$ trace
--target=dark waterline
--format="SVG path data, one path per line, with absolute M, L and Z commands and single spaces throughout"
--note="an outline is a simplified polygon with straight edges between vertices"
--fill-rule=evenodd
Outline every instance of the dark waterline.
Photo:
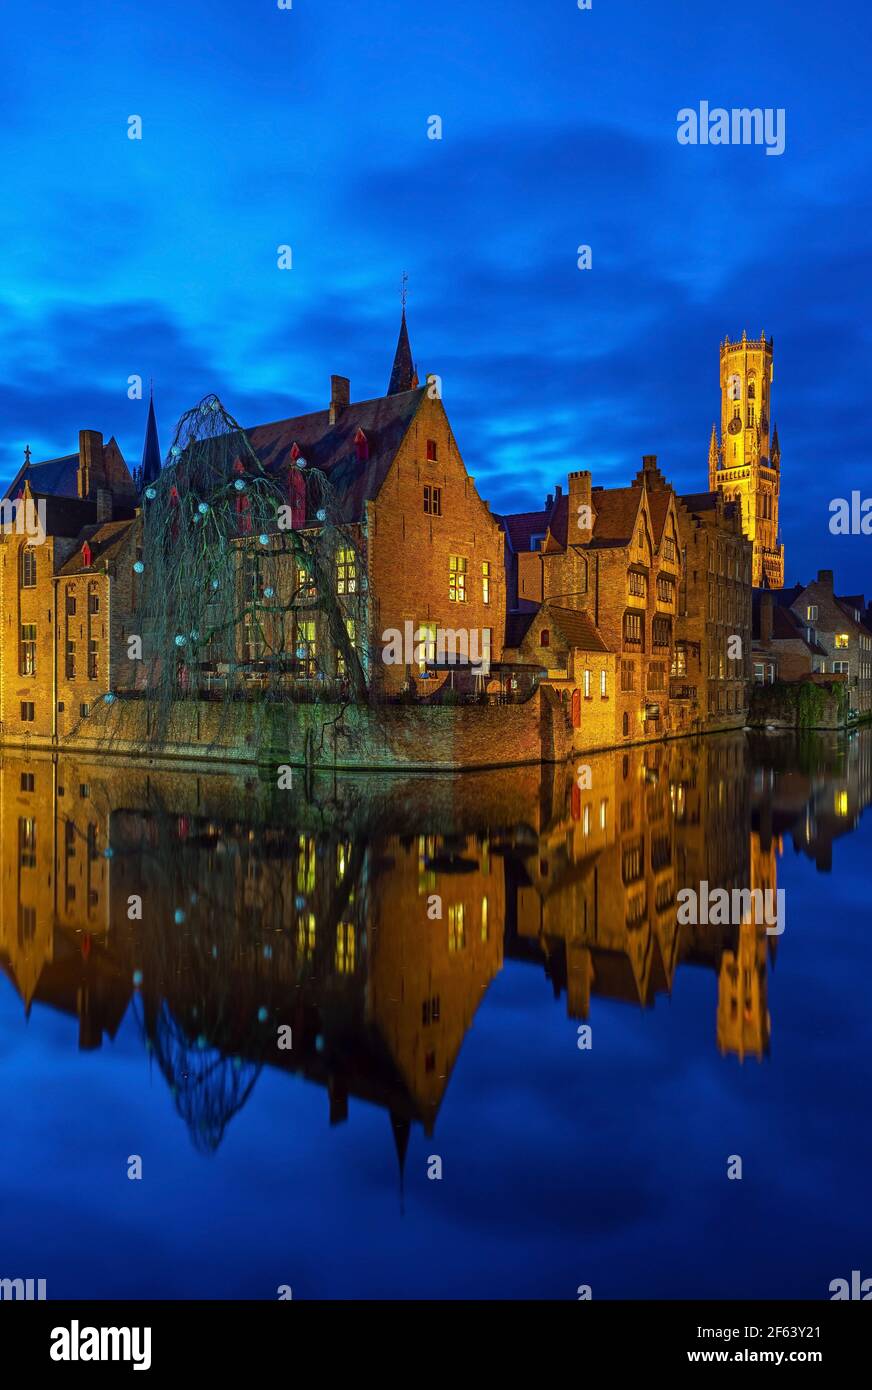
M 459 778 L 346 777 L 283 791 L 256 776 L 113 770 L 73 759 L 1 758 L 0 1077 L 3 1098 L 0 1278 L 46 1278 L 49 1298 L 277 1298 L 283 1284 L 298 1298 L 574 1297 L 581 1283 L 603 1297 L 828 1297 L 830 1280 L 872 1270 L 868 1189 L 872 935 L 868 928 L 872 732 L 842 738 L 727 735 L 591 757 L 591 789 L 575 786 L 575 769 L 518 769 Z M 676 893 L 706 879 L 710 887 L 785 889 L 786 928 L 677 925 Z M 727 1179 L 730 1156 L 742 1158 L 742 1181 Z M 128 1179 L 130 1156 L 141 1156 L 142 1180 Z M 127 916 L 132 896 L 142 898 L 142 921 Z M 581 1025 L 592 1028 L 590 1049 L 578 1048 Z

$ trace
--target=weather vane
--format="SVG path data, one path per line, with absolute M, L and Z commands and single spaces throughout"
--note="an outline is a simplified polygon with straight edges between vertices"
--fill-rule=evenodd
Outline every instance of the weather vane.
M 405 312 L 407 297 L 407 287 L 409 276 L 404 270 L 402 277 L 402 285 L 401 292 L 402 308 Z
M 29 465 L 31 458 L 31 450 L 29 444 L 25 446 L 24 457 L 25 465 Z

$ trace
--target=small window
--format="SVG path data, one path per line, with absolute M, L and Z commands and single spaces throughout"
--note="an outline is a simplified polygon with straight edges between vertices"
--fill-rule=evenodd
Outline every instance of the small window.
M 607 671 L 602 669 L 600 679 L 600 692 L 602 699 L 607 697 Z
M 591 673 L 590 669 L 585 669 L 583 679 L 584 699 L 592 699 L 591 690 Z
M 550 647 L 550 629 L 542 629 L 540 636 L 540 646 L 545 647 Z
M 436 516 L 442 516 L 442 507 L 441 502 L 442 488 L 430 485 L 424 485 L 424 510 L 425 514 Z
M 32 792 L 35 788 L 35 778 L 33 773 L 20 773 L 20 790 L 23 792 Z
M 90 795 L 90 788 L 89 784 L 80 784 L 79 791 L 80 798 L 85 799 L 89 799 Z
M 626 712 L 624 712 L 623 717 L 623 734 L 626 738 L 629 734 L 629 714 Z
M 99 594 L 96 590 L 93 585 L 89 586 L 88 601 L 88 612 L 91 614 L 98 614 L 100 610 L 100 603 Z
M 80 717 L 84 719 L 90 717 L 91 708 L 90 704 L 84 702 L 80 704 Z
M 34 722 L 35 718 L 35 706 L 33 702 L 23 701 L 20 705 L 20 717 L 22 722 Z
M 484 604 L 489 604 L 490 600 L 490 577 L 491 569 L 489 561 L 482 561 L 482 598 Z
M 434 439 L 427 439 L 427 460 L 435 462 L 438 456 L 437 443 Z

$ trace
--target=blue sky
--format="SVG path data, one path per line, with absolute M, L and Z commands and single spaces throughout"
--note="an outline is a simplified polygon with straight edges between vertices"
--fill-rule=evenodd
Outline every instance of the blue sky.
M 726 333 L 775 336 L 774 412 L 783 451 L 782 519 L 788 583 L 831 566 L 843 591 L 871 588 L 865 551 L 872 539 L 830 536 L 828 502 L 857 488 L 872 496 L 865 411 L 870 371 L 870 11 L 853 0 L 830 12 L 796 0 L 715 8 L 669 0 L 651 6 L 603 0 L 580 12 L 575 0 L 367 0 L 295 0 L 289 12 L 270 0 L 102 0 L 32 0 L 5 15 L 0 114 L 4 194 L 0 207 L 0 478 L 9 479 L 29 441 L 36 459 L 72 451 L 80 427 L 116 435 L 130 463 L 141 455 L 146 403 L 127 400 L 128 376 L 153 377 L 163 448 L 179 414 L 212 389 L 245 425 L 325 406 L 332 372 L 350 376 L 355 400 L 385 391 L 398 326 L 400 273 L 409 271 L 409 327 L 418 370 L 442 375 L 445 403 L 468 467 L 496 511 L 532 507 L 572 468 L 591 467 L 595 483 L 625 484 L 649 452 L 682 490 L 706 487 L 708 433 L 718 413 L 718 345 Z M 676 112 L 699 104 L 785 108 L 786 153 L 770 158 L 761 147 L 679 146 Z M 593 246 L 593 270 L 576 269 L 578 244 Z M 277 246 L 293 246 L 293 271 L 277 270 Z M 428 116 L 442 116 L 443 140 L 427 139 Z M 143 140 L 127 139 L 128 116 L 142 116 Z

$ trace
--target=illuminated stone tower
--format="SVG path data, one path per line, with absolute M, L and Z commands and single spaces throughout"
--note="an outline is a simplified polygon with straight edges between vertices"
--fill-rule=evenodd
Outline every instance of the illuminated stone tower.
M 753 586 L 781 588 L 784 582 L 784 551 L 778 540 L 778 516 L 780 481 L 780 450 L 776 428 L 770 436 L 773 341 L 762 334 L 759 340 L 749 340 L 743 331 L 741 342 L 731 343 L 727 337 L 720 348 L 721 424 L 720 445 L 713 425 L 709 449 L 709 488 L 722 489 L 725 498 L 740 501 L 744 533 L 753 543 Z

